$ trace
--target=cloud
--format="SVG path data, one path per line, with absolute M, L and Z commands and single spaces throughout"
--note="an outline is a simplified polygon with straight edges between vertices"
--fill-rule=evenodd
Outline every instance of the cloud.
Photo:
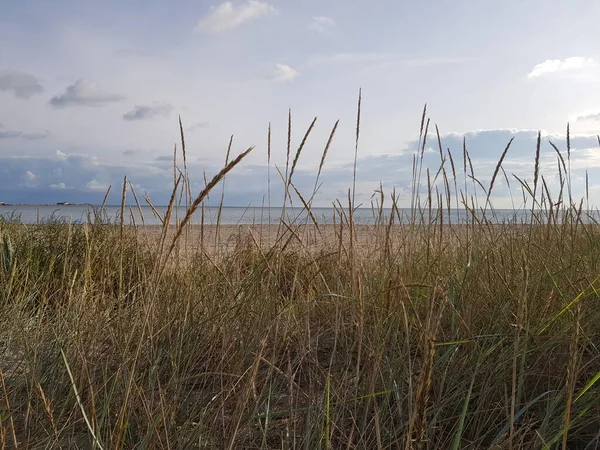
M 162 116 L 165 117 L 169 115 L 173 108 L 172 106 L 166 103 L 156 103 L 152 105 L 136 105 L 132 110 L 128 112 L 123 115 L 123 119 L 130 121 L 134 121 L 148 119 L 158 116 Z
M 275 67 L 274 71 L 271 77 L 271 79 L 277 82 L 286 82 L 293 81 L 299 74 L 298 72 L 287 65 L 277 63 Z
M 481 166 L 494 168 L 501 154 L 510 140 L 514 138 L 505 161 L 515 161 L 524 162 L 533 165 L 535 155 L 538 130 L 526 129 L 483 129 L 464 132 L 452 132 L 441 135 L 442 150 L 451 149 L 456 165 L 459 158 L 462 165 L 462 153 L 463 139 L 465 140 L 467 149 L 471 158 Z M 546 155 L 554 161 L 556 154 L 550 145 L 549 140 L 566 153 L 566 135 L 557 133 L 549 133 L 541 129 L 541 144 L 542 156 Z M 595 135 L 571 135 L 570 143 L 573 150 L 581 150 L 598 147 L 598 142 Z M 439 149 L 436 135 L 430 133 L 427 137 L 427 147 L 432 162 L 439 163 Z M 418 143 L 414 141 L 407 145 L 411 152 L 417 149 Z
M 34 140 L 46 138 L 49 134 L 48 132 L 42 133 L 37 133 L 25 132 L 13 130 L 7 130 L 0 122 L 0 139 L 15 139 Z
M 64 93 L 51 98 L 50 103 L 53 107 L 84 106 L 101 106 L 113 102 L 117 102 L 125 99 L 121 95 L 109 93 L 100 90 L 97 84 L 90 80 L 80 79 L 73 84 L 67 87 Z
M 183 128 L 187 131 L 193 131 L 204 128 L 208 128 L 210 125 L 210 123 L 205 121 L 201 122 L 197 122 L 187 127 L 185 127 Z
M 600 121 L 600 112 L 598 113 L 588 114 L 581 116 L 577 117 L 576 121 L 579 122 L 596 121 Z
M 89 155 L 76 153 L 69 153 L 57 150 L 54 154 L 18 156 L 0 156 L 0 200 L 9 203 L 55 203 L 59 201 L 68 201 L 72 203 L 101 203 L 108 186 L 121 186 L 124 174 L 136 184 L 141 184 L 140 193 L 148 192 L 154 200 L 154 194 L 160 202 L 168 202 L 167 186 L 173 182 L 172 167 L 161 168 L 149 162 L 137 159 L 128 161 L 111 158 L 104 159 Z M 120 203 L 120 193 L 115 193 L 112 202 Z M 27 171 L 35 175 L 34 183 L 27 176 Z M 116 192 L 120 189 L 112 189 Z
M 0 91 L 11 92 L 18 98 L 27 99 L 34 95 L 42 92 L 43 88 L 38 79 L 33 75 L 23 72 L 11 70 L 0 72 Z
M 321 32 L 325 32 L 331 28 L 335 27 L 335 22 L 332 18 L 324 16 L 317 16 L 313 17 L 309 27 L 314 30 Z
M 26 180 L 30 181 L 34 181 L 37 178 L 35 174 L 29 170 L 25 172 L 25 176 Z
M 428 67 L 440 65 L 462 63 L 470 61 L 472 59 L 464 57 L 442 56 L 435 56 L 427 57 L 406 55 L 395 53 L 365 52 L 341 52 L 343 53 L 323 54 L 318 54 L 313 56 L 309 59 L 308 64 L 316 65 L 339 66 L 346 65 L 367 66 L 395 66 L 403 68 L 420 67 Z
M 234 29 L 245 23 L 267 17 L 275 12 L 275 8 L 268 3 L 256 0 L 248 0 L 243 3 L 234 4 L 232 1 L 225 1 L 216 7 L 212 7 L 209 13 L 202 19 L 198 23 L 195 30 L 197 32 L 207 32 L 216 33 Z
M 9 130 L 5 130 L 0 127 L 0 139 L 6 139 L 17 138 L 21 137 L 21 132 Z
M 86 183 L 85 188 L 92 191 L 107 191 L 110 185 L 107 183 L 103 183 L 99 182 L 95 179 L 93 179 Z
M 579 57 L 570 57 L 563 59 L 551 59 L 535 65 L 531 72 L 528 74 L 528 78 L 535 78 L 548 75 L 553 73 L 581 71 L 581 70 L 598 67 L 598 62 L 591 58 Z
M 0 156 L 0 200 L 9 203 L 54 203 L 67 200 L 72 203 L 101 203 L 109 184 L 113 187 L 108 204 L 118 204 L 120 199 L 119 187 L 125 174 L 135 185 L 139 197 L 147 192 L 154 204 L 163 205 L 169 202 L 173 184 L 172 154 L 158 155 L 150 151 L 136 150 L 136 158 L 104 158 L 56 150 L 41 156 Z M 521 201 L 519 185 L 513 177 L 513 173 L 532 184 L 537 135 L 537 130 L 517 129 L 491 129 L 441 134 L 442 147 L 452 151 L 458 189 L 464 189 L 462 146 L 464 137 L 473 164 L 476 178 L 487 188 L 499 157 L 510 139 L 515 138 L 503 164 L 511 184 L 512 194 L 517 207 Z M 412 158 L 419 145 L 415 140 L 402 145 L 394 154 L 375 155 L 359 157 L 357 164 L 357 202 L 367 206 L 374 191 L 382 182 L 388 206 L 391 191 L 395 187 L 401 206 L 409 207 L 412 177 Z M 267 194 L 267 166 L 262 164 L 248 165 L 243 163 L 228 175 L 225 190 L 226 206 L 260 205 Z M 590 180 L 600 179 L 600 153 L 596 136 L 573 134 L 571 138 L 571 164 L 574 198 L 580 198 L 585 189 L 585 170 L 589 172 Z M 344 200 L 352 184 L 353 162 L 350 156 L 348 161 L 326 163 L 320 178 L 321 188 L 315 199 L 314 206 L 329 206 L 337 199 Z M 566 160 L 566 138 L 564 134 L 543 133 L 540 163 L 540 170 L 554 198 L 558 193 L 557 155 L 547 141 L 555 142 Z M 204 186 L 203 171 L 206 170 L 208 180 L 221 169 L 220 165 L 188 158 L 188 166 L 194 193 L 199 192 Z M 316 166 L 303 165 L 302 157 L 294 173 L 294 184 L 307 199 L 311 196 L 316 176 Z M 427 184 L 426 169 L 430 169 L 432 181 L 439 167 L 440 161 L 435 135 L 430 134 L 423 161 L 422 190 Z M 494 207 L 511 207 L 510 193 L 501 172 L 494 188 Z M 284 190 L 275 170 L 271 165 L 271 205 L 280 205 L 284 195 Z M 452 186 L 453 174 L 448 159 L 445 167 Z M 473 191 L 473 182 L 467 178 L 469 196 Z M 436 183 L 439 189 L 443 189 L 441 174 Z M 589 197 L 591 201 L 600 204 L 600 198 Z M 482 192 L 477 191 L 480 200 L 486 199 Z M 218 202 L 221 196 L 217 195 L 210 201 Z M 26 178 L 27 171 L 36 177 Z

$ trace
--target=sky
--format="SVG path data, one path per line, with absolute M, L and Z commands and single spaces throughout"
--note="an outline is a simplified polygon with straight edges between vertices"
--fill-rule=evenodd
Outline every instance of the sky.
M 293 183 L 306 198 L 311 198 L 322 153 L 335 122 L 340 120 L 319 180 L 313 206 L 330 206 L 336 199 L 345 202 L 353 181 L 358 93 L 362 91 L 355 202 L 369 205 L 381 182 L 387 196 L 395 189 L 400 206 L 410 206 L 413 154 L 419 150 L 419 130 L 424 104 L 431 124 L 424 159 L 423 175 L 429 166 L 432 178 L 441 163 L 434 125 L 438 126 L 444 154 L 449 150 L 456 161 L 459 186 L 463 186 L 462 144 L 465 139 L 476 176 L 483 186 L 488 186 L 496 164 L 509 140 L 515 138 L 502 164 L 508 179 L 498 179 L 493 198 L 495 207 L 511 207 L 522 200 L 517 177 L 532 184 L 537 134 L 542 132 L 541 172 L 551 192 L 557 193 L 559 182 L 556 154 L 549 141 L 566 154 L 566 126 L 571 125 L 571 173 L 574 196 L 584 196 L 587 170 L 589 203 L 600 207 L 600 35 L 597 31 L 600 1 L 508 0 L 499 3 L 470 0 L 415 2 L 384 0 L 214 0 L 45 1 L 25 0 L 17 2 L 2 1 L 0 19 L 0 203 L 100 203 L 110 185 L 109 203 L 118 204 L 125 175 L 141 200 L 146 195 L 155 205 L 167 204 L 173 187 L 173 153 L 177 149 L 177 167 L 183 170 L 178 118 L 183 122 L 186 145 L 186 162 L 194 196 L 223 165 L 232 135 L 231 159 L 253 145 L 255 150 L 225 179 L 225 204 L 231 206 L 262 205 L 283 203 L 283 188 L 278 171 L 286 172 L 288 111 L 292 118 L 291 149 L 292 160 L 313 118 L 318 118 L 298 158 Z M 268 164 L 267 135 L 271 123 L 271 158 Z M 219 201 L 221 185 L 209 201 Z

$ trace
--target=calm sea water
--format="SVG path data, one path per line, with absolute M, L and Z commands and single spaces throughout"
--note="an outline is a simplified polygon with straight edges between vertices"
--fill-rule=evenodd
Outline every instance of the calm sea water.
M 94 213 L 100 211 L 100 206 L 74 205 L 26 206 L 16 205 L 14 206 L 0 206 L 0 216 L 6 219 L 11 218 L 27 224 L 43 223 L 58 220 L 76 223 L 84 223 L 93 220 Z M 250 207 L 223 207 L 221 214 L 221 224 L 277 224 L 284 213 L 281 207 L 270 208 Z M 136 206 L 126 208 L 125 219 L 126 224 L 140 224 L 153 225 L 161 223 L 150 207 L 146 206 L 141 208 L 141 215 Z M 501 210 L 487 211 L 486 217 L 489 221 L 499 223 L 506 222 L 525 223 L 529 221 L 530 211 Z M 378 222 L 377 212 L 369 208 L 358 208 L 353 216 L 356 224 L 374 224 Z M 311 220 L 304 209 L 287 207 L 285 211 L 285 220 L 289 223 L 304 223 Z M 330 208 L 312 208 L 313 215 L 320 224 L 334 224 L 334 210 Z M 444 210 L 443 223 L 464 223 L 471 220 L 464 210 L 451 210 L 450 214 Z M 105 206 L 101 216 L 106 220 L 115 223 L 119 222 L 121 206 Z M 206 207 L 204 213 L 204 224 L 217 224 L 218 207 Z M 173 211 L 171 222 L 175 223 L 185 215 L 185 208 L 179 208 Z M 402 222 L 407 224 L 410 220 L 410 209 L 400 209 Z M 198 210 L 192 221 L 193 225 L 201 223 L 201 210 Z M 167 207 L 156 207 L 157 213 L 164 217 Z M 429 215 L 426 211 L 424 216 L 420 216 L 417 221 L 422 219 L 426 222 L 430 221 Z M 384 217 L 388 220 L 391 213 L 391 209 L 384 209 Z M 599 215 L 597 211 L 590 216 L 598 219 Z M 431 220 L 436 220 L 435 214 Z M 335 221 L 339 223 L 338 216 Z

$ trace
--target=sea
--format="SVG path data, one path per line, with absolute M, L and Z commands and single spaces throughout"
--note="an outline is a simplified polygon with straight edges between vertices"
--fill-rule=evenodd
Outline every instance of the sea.
M 0 222 L 12 221 L 27 224 L 40 224 L 54 222 L 81 224 L 93 222 L 99 218 L 105 223 L 120 223 L 121 206 L 67 205 L 0 205 Z M 220 211 L 218 207 L 207 207 L 198 209 L 191 220 L 190 224 L 221 224 L 226 225 L 277 224 L 283 219 L 288 223 L 302 224 L 312 222 L 305 209 L 296 207 L 222 207 Z M 465 224 L 473 221 L 472 214 L 460 209 L 443 210 L 442 217 L 435 211 L 422 210 L 415 215 L 411 215 L 411 209 L 399 209 L 400 217 L 394 217 L 394 223 L 441 223 Z M 153 210 L 150 206 L 126 205 L 123 223 L 130 225 L 156 225 L 161 224 L 168 207 L 157 207 Z M 491 223 L 530 223 L 532 213 L 528 210 L 493 209 L 486 212 L 480 211 L 476 214 L 479 220 L 484 218 Z M 340 222 L 339 213 L 331 207 L 315 207 L 310 209 L 314 218 L 320 224 L 332 224 Z M 372 208 L 358 208 L 354 211 L 353 218 L 355 223 L 373 225 L 381 222 L 380 212 Z M 172 212 L 170 223 L 175 224 L 180 222 L 186 213 L 185 207 L 175 207 Z M 597 210 L 584 213 L 584 222 L 600 222 L 600 215 Z M 392 213 L 392 209 L 383 209 L 383 220 L 387 223 Z M 535 222 L 545 222 L 544 217 L 545 212 L 535 211 L 538 218 Z M 348 214 L 347 207 L 343 214 Z

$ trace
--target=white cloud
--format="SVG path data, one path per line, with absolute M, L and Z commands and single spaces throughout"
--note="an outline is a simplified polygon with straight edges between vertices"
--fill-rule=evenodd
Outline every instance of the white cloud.
M 152 105 L 136 105 L 132 110 L 128 112 L 123 115 L 123 119 L 130 121 L 133 121 L 147 119 L 157 116 L 168 116 L 171 111 L 172 111 L 173 107 L 166 103 L 155 103 Z
M 310 28 L 316 30 L 320 32 L 324 32 L 331 28 L 335 26 L 335 22 L 332 18 L 324 16 L 317 16 L 312 18 L 312 20 L 310 24 Z
M 34 181 L 37 178 L 35 174 L 29 170 L 25 172 L 25 176 L 26 180 L 30 181 Z
M 195 30 L 197 32 L 209 32 L 218 33 L 236 28 L 244 23 L 249 22 L 266 17 L 275 12 L 275 8 L 268 3 L 256 0 L 248 0 L 243 3 L 235 4 L 231 1 L 225 1 L 216 7 L 212 7 L 209 13 L 202 19 L 198 23 Z
M 109 103 L 119 101 L 125 99 L 121 95 L 109 93 L 100 90 L 97 84 L 90 80 L 81 79 L 66 88 L 65 92 L 59 95 L 52 97 L 50 104 L 55 107 L 80 106 L 100 106 Z
M 108 190 L 110 184 L 98 182 L 96 179 L 92 179 L 86 184 L 86 188 L 93 191 L 104 191 Z
M 591 58 L 579 57 L 570 57 L 563 59 L 557 59 L 547 60 L 534 66 L 533 70 L 528 74 L 528 78 L 534 78 L 547 75 L 553 73 L 570 71 L 578 71 L 586 69 L 598 67 L 598 62 Z
M 35 76 L 27 73 L 11 70 L 0 72 L 0 91 L 12 92 L 16 97 L 26 99 L 43 91 L 43 87 Z
M 287 65 L 278 63 L 275 66 L 274 72 L 271 78 L 275 81 L 280 82 L 287 82 L 292 81 L 300 74 L 295 70 Z
M 49 186 L 51 189 L 62 190 L 66 189 L 66 186 L 64 182 L 61 182 L 57 184 L 50 184 Z

